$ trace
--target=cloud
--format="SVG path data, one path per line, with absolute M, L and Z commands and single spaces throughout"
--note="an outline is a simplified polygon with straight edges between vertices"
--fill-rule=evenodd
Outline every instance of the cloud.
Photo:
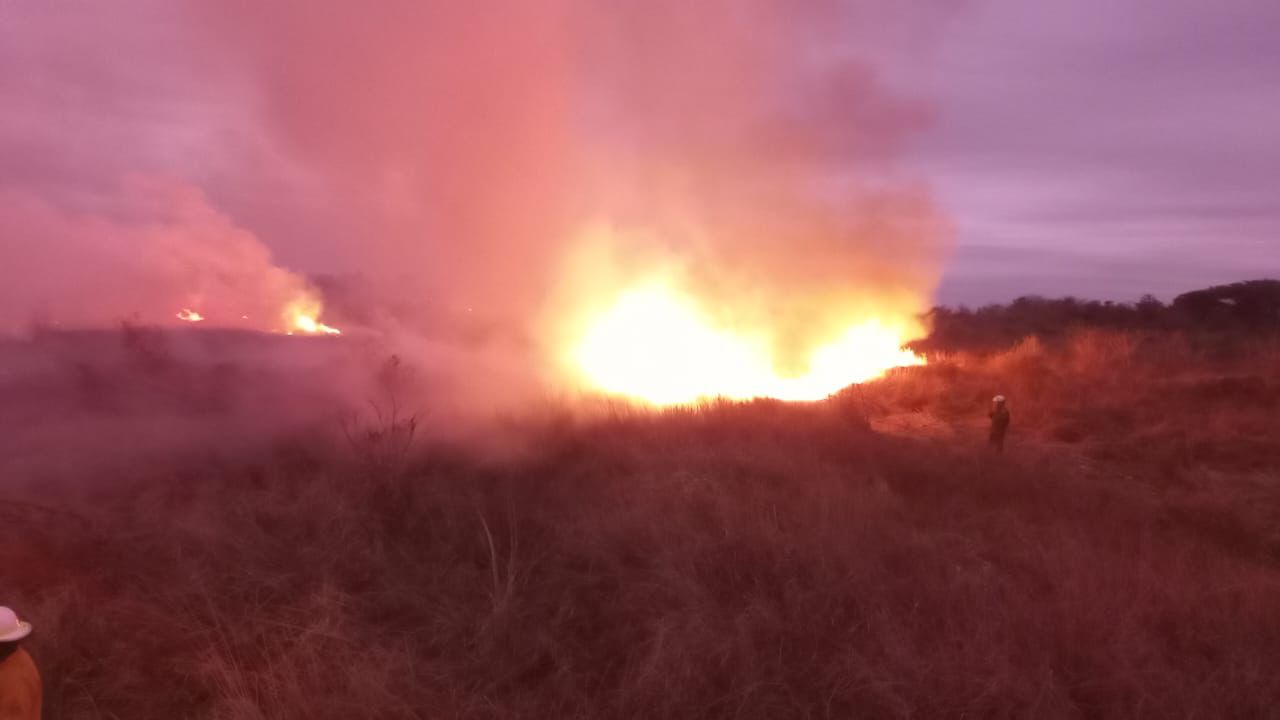
M 1025 286 L 1018 278 L 1051 270 L 1057 250 L 1088 256 L 1092 265 L 1123 264 L 1128 270 L 1102 283 L 1083 268 L 1052 287 L 1107 296 L 1130 296 L 1133 285 L 1159 291 L 1176 283 L 1180 289 L 1280 270 L 1267 262 L 1280 229 L 1280 208 L 1271 189 L 1280 183 L 1280 154 L 1270 130 L 1280 121 L 1280 100 L 1275 91 L 1280 54 L 1269 32 L 1280 20 L 1280 6 L 1255 0 L 1208 4 L 1196 0 L 1087 2 L 1046 5 L 990 0 L 952 25 L 931 79 L 942 109 L 915 162 L 935 179 L 941 199 L 957 218 L 961 247 L 991 245 L 1032 251 L 1017 254 L 1023 264 L 984 284 L 989 288 Z M 1169 261 L 1192 270 L 1166 276 Z M 971 267 L 961 262 L 950 274 L 963 276 Z

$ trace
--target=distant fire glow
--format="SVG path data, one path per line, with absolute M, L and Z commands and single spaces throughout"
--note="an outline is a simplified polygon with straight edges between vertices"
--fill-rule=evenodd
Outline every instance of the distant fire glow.
M 299 331 L 308 334 L 332 334 L 337 335 L 342 333 L 339 329 L 324 324 L 320 322 L 313 317 L 305 315 L 298 315 L 293 318 L 293 330 L 289 332 Z
M 707 398 L 747 399 L 765 397 L 791 401 L 818 401 L 849 385 L 875 379 L 892 368 L 923 364 L 925 360 L 903 347 L 907 330 L 872 318 L 855 320 L 841 334 L 807 352 L 807 369 L 800 375 L 779 374 L 767 332 L 742 332 L 718 327 L 700 310 L 696 302 L 661 284 L 624 292 L 613 305 L 593 321 L 571 355 L 574 364 L 592 389 L 660 405 L 684 404 Z
M 285 311 L 286 329 L 286 334 L 292 335 L 297 333 L 313 335 L 327 334 L 332 335 L 340 335 L 342 331 L 319 321 L 320 303 L 312 298 L 301 298 L 289 304 Z
M 317 297 L 307 294 L 287 303 L 281 314 L 281 323 L 273 327 L 262 327 L 261 330 L 271 332 L 280 332 L 289 335 L 340 335 L 342 331 L 320 321 L 321 304 Z M 187 323 L 201 323 L 206 321 L 206 317 L 192 308 L 185 307 L 176 314 L 176 318 Z M 249 320 L 249 315 L 243 313 L 240 320 Z

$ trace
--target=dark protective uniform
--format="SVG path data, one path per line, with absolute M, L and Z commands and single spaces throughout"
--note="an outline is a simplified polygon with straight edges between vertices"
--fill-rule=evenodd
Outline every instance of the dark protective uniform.
M 990 445 L 999 453 L 1003 453 L 1005 438 L 1012 416 L 1004 403 L 996 403 L 988 413 L 991 420 L 989 439 Z

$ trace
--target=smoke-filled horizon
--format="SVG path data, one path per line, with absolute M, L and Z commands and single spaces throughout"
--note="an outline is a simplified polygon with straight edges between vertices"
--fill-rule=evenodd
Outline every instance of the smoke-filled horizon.
M 937 19 L 917 10 L 888 10 L 871 3 L 687 2 L 512 2 L 499 8 L 440 2 L 186 2 L 131 0 L 118 6 L 5 7 L 0 92 L 16 110 L 0 133 L 0 198 L 6 217 L 0 322 L 11 333 L 38 322 L 97 327 L 129 319 L 165 325 L 188 306 L 215 324 L 277 330 L 273 309 L 316 291 L 296 269 L 364 278 L 360 286 L 332 288 L 330 309 L 432 339 L 487 338 L 542 356 L 568 332 L 571 317 L 633 284 L 661 276 L 697 296 L 717 323 L 767 328 L 778 346 L 812 343 L 838 330 L 852 313 L 908 316 L 929 306 L 949 235 L 922 179 L 902 173 L 896 158 L 932 116 L 927 99 L 902 96 L 882 82 L 874 38 L 887 33 L 925 45 Z

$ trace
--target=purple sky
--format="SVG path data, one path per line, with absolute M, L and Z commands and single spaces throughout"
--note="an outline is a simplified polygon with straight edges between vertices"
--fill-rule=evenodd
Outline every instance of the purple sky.
M 1065 1 L 973 0 L 930 31 L 924 43 L 882 40 L 899 59 L 880 68 L 889 84 L 933 101 L 936 123 L 914 143 L 909 168 L 928 179 L 959 234 L 937 296 L 941 302 L 978 304 L 1032 293 L 1132 300 L 1149 291 L 1163 297 L 1210 284 L 1280 274 L 1280 6 L 1275 0 L 1080 0 Z M 223 69 L 225 52 L 191 52 L 205 37 L 191 29 L 200 19 L 163 0 L 130 0 L 127 13 L 108 3 L 0 2 L 0 190 L 28 193 L 55 203 L 112 214 L 119 179 L 134 173 L 168 175 L 205 192 L 212 206 L 261 238 L 290 268 L 321 272 L 342 268 L 344 219 L 260 125 L 255 100 Z
M 1209 284 L 1280 274 L 1280 41 L 1280 3 L 1269 0 L 1074 0 L 1069 2 L 982 0 L 948 26 L 932 64 L 936 74 L 930 81 L 940 116 L 913 161 L 930 179 L 958 229 L 958 243 L 938 295 L 946 303 L 1000 301 L 1017 294 L 1072 295 L 1130 300 L 1148 291 L 1164 297 Z

